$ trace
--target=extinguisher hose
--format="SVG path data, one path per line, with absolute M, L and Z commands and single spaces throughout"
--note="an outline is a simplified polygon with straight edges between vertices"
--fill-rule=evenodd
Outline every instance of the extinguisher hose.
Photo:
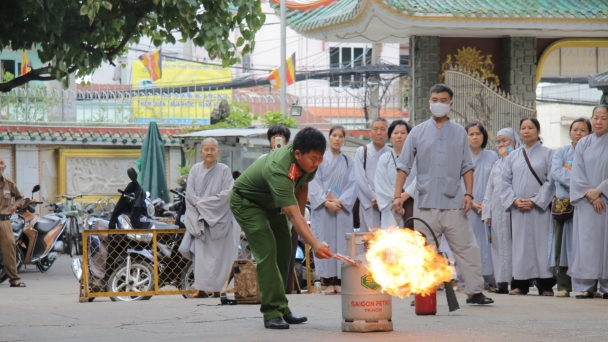
M 429 227 L 428 223 L 421 219 L 416 217 L 411 217 L 406 220 L 405 219 L 404 226 L 405 226 L 411 221 L 417 220 L 424 224 L 428 229 L 432 235 L 434 239 L 437 249 L 439 248 L 439 243 L 437 238 L 430 226 Z
M 448 306 L 450 312 L 454 311 L 459 309 L 459 306 L 454 290 L 451 285 L 451 282 L 444 282 L 444 289 L 445 289 Z M 417 220 L 421 222 L 425 225 L 432 235 L 434 239 L 436 246 L 438 252 L 439 246 L 438 239 L 431 228 L 428 223 L 423 220 L 415 217 L 411 217 L 404 221 L 404 227 L 411 221 Z M 437 252 L 441 255 L 447 260 L 448 258 L 446 253 L 441 253 Z

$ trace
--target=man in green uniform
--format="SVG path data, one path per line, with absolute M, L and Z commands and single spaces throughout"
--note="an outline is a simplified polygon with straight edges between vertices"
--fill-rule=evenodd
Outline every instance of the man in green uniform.
M 272 329 L 288 329 L 290 324 L 304 323 L 308 318 L 294 316 L 288 306 L 285 290 L 291 254 L 291 234 L 287 218 L 291 221 L 296 231 L 313 249 L 316 257 L 322 259 L 333 257 L 329 247 L 320 242 L 314 237 L 303 216 L 308 192 L 308 183 L 314 178 L 317 168 L 321 164 L 326 147 L 326 140 L 322 133 L 308 126 L 297 133 L 293 142 L 258 160 L 242 173 L 235 183 L 230 199 L 230 206 L 235 218 L 246 234 L 252 253 L 257 263 L 257 276 L 261 298 L 261 311 L 264 316 L 264 327 Z

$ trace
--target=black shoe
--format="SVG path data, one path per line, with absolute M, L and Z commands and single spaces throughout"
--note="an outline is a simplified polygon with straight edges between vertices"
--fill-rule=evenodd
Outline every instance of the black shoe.
M 283 320 L 289 324 L 299 324 L 303 323 L 307 321 L 307 317 L 301 316 L 303 317 L 298 317 L 293 315 L 292 313 L 288 313 L 281 318 L 285 319 Z
M 474 304 L 485 305 L 494 303 L 494 302 L 491 298 L 485 297 L 484 293 L 478 293 L 469 298 L 465 302 L 469 304 Z
M 264 321 L 264 327 L 270 329 L 289 329 L 289 324 L 281 317 L 277 317 Z

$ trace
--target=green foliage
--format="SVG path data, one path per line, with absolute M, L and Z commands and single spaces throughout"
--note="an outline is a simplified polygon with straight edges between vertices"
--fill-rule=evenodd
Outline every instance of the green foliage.
M 128 43 L 138 43 L 142 37 L 149 37 L 156 48 L 164 44 L 175 44 L 177 40 L 174 34 L 178 35 L 181 43 L 191 39 L 195 46 L 204 47 L 211 57 L 220 59 L 225 67 L 239 62 L 238 53 L 245 55 L 253 51 L 255 34 L 262 26 L 265 20 L 260 1 L 244 0 L 150 0 L 144 1 L 116 0 L 20 0 L 4 3 L 0 12 L 0 50 L 9 49 L 16 51 L 35 48 L 41 61 L 45 66 L 18 77 L 12 81 L 0 84 L 0 91 L 6 91 L 33 80 L 58 80 L 67 85 L 69 74 L 78 70 L 79 77 L 91 74 L 104 62 L 111 61 L 125 52 Z M 238 29 L 242 38 L 235 43 L 231 42 L 231 33 Z
M 192 167 L 193 166 L 188 163 L 184 164 L 186 165 L 182 165 L 178 166 L 179 171 L 182 176 L 188 176 L 190 171 Z
M 14 79 L 14 77 L 13 73 L 7 71 L 6 70 L 2 76 L 2 80 L 0 82 L 6 82 L 10 81 Z
M 261 121 L 264 127 L 269 127 L 274 124 L 281 124 L 286 126 L 290 128 L 296 128 L 298 124 L 294 118 L 288 118 L 282 115 L 281 111 L 270 111 L 262 115 Z
M 251 127 L 253 120 L 257 120 L 258 116 L 256 115 L 251 115 L 251 110 L 249 106 L 242 104 L 230 104 L 230 115 L 223 120 L 215 124 L 211 125 L 194 125 L 182 129 L 182 133 L 188 133 L 197 131 L 210 129 L 229 128 L 242 128 Z

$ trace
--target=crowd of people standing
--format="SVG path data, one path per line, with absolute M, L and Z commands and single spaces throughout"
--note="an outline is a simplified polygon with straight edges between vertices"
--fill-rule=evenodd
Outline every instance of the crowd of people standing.
M 390 123 L 380 117 L 371 122 L 371 143 L 357 149 L 354 161 L 340 152 L 346 131 L 339 125 L 330 130 L 330 146 L 311 186 L 311 227 L 316 237 L 329 243 L 332 250 L 341 252 L 345 233 L 357 228 L 364 232 L 375 227 L 403 226 L 403 218 L 410 216 L 422 217 L 432 225 L 437 236 L 443 235 L 440 250 L 447 250 L 455 258 L 461 285 L 466 285 L 465 291 L 475 304 L 490 304 L 492 300 L 482 295 L 479 283 L 490 292 L 515 295 L 526 295 L 534 285 L 541 296 L 569 297 L 573 292 L 576 298 L 608 297 L 608 216 L 606 212 L 608 186 L 608 106 L 600 105 L 594 108 L 591 119 L 579 118 L 570 127 L 571 144 L 552 150 L 542 145 L 540 121 L 532 117 L 522 119 L 517 128 L 505 127 L 496 133 L 496 151 L 486 149 L 489 142 L 488 132 L 482 122 L 470 122 L 463 128 L 447 118 L 452 99 L 452 90 L 442 84 L 431 88 L 430 101 L 432 118 L 414 128 L 401 119 Z M 319 273 L 326 283 L 332 285 L 328 294 L 340 293 L 340 271 L 336 262 L 319 260 Z M 340 199 L 325 199 L 332 186 L 343 190 Z M 461 229 L 447 221 L 466 223 L 466 229 Z M 459 154 L 458 147 L 466 143 L 466 153 Z M 414 209 L 404 216 L 408 206 L 415 202 Z M 357 220 L 358 213 L 361 227 L 356 227 Z M 597 291 L 598 281 L 602 295 Z M 557 283 L 557 294 L 553 289 Z

